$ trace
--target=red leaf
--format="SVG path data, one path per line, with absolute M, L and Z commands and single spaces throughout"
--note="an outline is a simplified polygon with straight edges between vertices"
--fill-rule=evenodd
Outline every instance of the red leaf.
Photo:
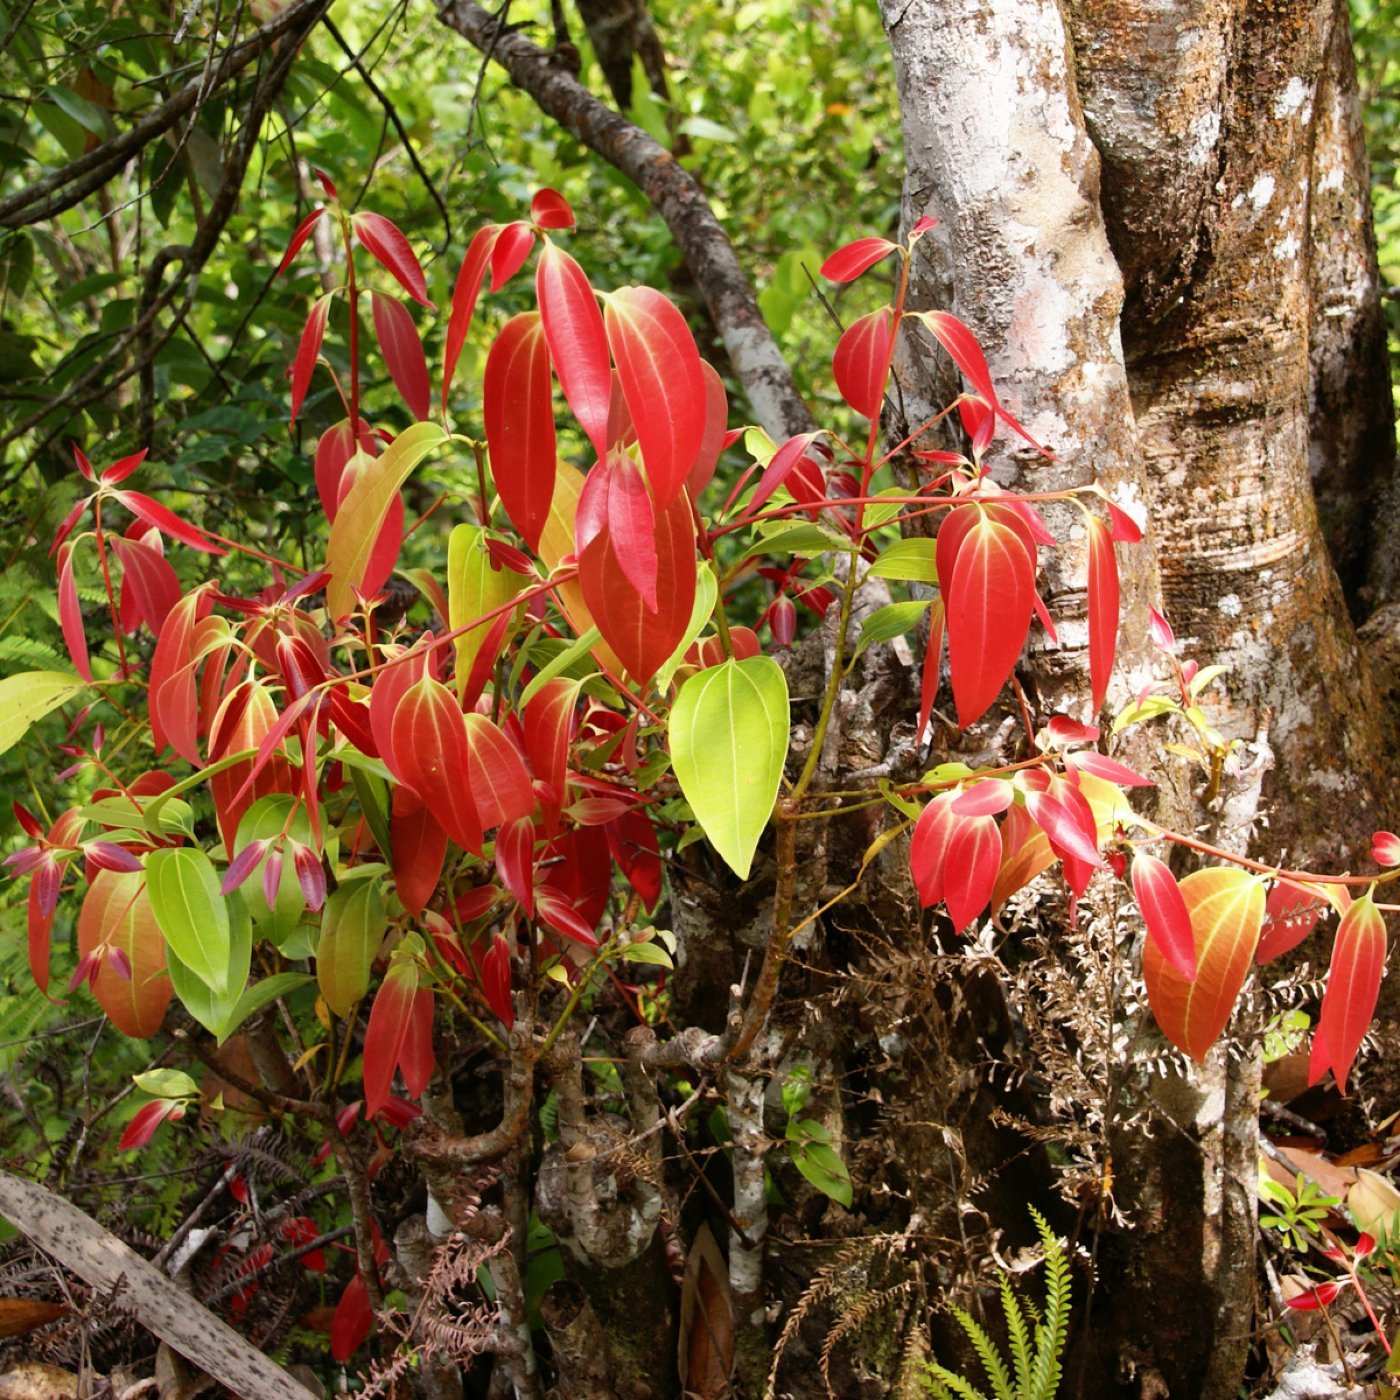
M 495 846 L 495 864 L 505 887 L 517 899 L 528 918 L 534 917 L 534 865 L 535 827 L 531 816 L 522 816 L 502 825 L 497 835 Z
M 508 942 L 500 933 L 493 935 L 491 946 L 481 960 L 481 988 L 489 1006 L 508 1031 L 514 1026 L 514 1009 L 511 997 L 511 972 L 510 949 Z
M 398 282 L 412 299 L 429 310 L 437 309 L 428 297 L 422 269 L 407 240 L 402 233 L 390 220 L 379 214 L 363 211 L 352 215 L 351 222 L 353 229 L 360 241 L 372 255 Z
M 939 685 L 945 625 L 945 604 L 941 595 L 932 602 L 929 613 L 929 635 L 922 668 L 920 709 L 917 733 L 921 740 L 927 729 Z
M 103 485 L 117 485 L 134 473 L 146 459 L 149 449 L 144 447 L 138 452 L 121 459 L 103 471 L 99 479 Z
M 491 260 L 491 291 L 495 293 L 501 289 L 520 268 L 528 257 L 535 243 L 535 232 L 528 223 L 516 221 L 501 228 L 493 246 Z
M 943 901 L 946 858 L 949 840 L 959 820 L 950 807 L 958 794 L 950 791 L 938 795 L 927 804 L 916 823 L 911 837 L 910 854 L 911 873 L 922 905 L 928 907 Z
M 1092 708 L 1096 714 L 1103 706 L 1113 667 L 1119 620 L 1120 591 L 1118 570 L 1112 540 L 1107 526 L 1097 516 L 1088 516 L 1088 550 L 1087 604 Z
M 838 388 L 848 404 L 864 417 L 873 419 L 880 411 L 893 343 L 893 315 L 890 307 L 883 307 L 855 321 L 841 336 L 833 356 L 833 371 Z
M 594 472 L 605 472 L 608 488 L 605 511 L 606 523 L 613 549 L 625 576 L 636 590 L 650 611 L 657 612 L 657 578 L 656 525 L 651 499 L 641 473 L 626 451 L 613 450 Z
M 662 892 L 662 866 L 656 832 L 651 820 L 641 808 L 632 808 L 606 826 L 608 842 L 614 858 L 628 883 L 640 897 L 648 911 L 655 906 Z
M 828 256 L 820 268 L 820 275 L 829 280 L 844 283 L 852 282 L 872 266 L 897 249 L 898 245 L 879 237 L 865 237 L 845 245 Z
M 109 540 L 123 568 L 123 606 L 129 597 L 138 622 L 144 620 L 154 636 L 159 637 L 166 618 L 181 598 L 180 585 L 172 567 L 158 550 L 137 540 L 112 535 Z
M 299 224 L 293 234 L 286 250 L 274 274 L 274 279 L 284 271 L 308 238 L 315 226 L 326 212 L 323 206 L 311 211 Z
M 376 337 L 391 377 L 401 396 L 415 418 L 421 420 L 429 419 L 431 412 L 431 396 L 426 360 L 419 334 L 411 316 L 397 299 L 375 290 L 371 294 L 372 320 Z
M 179 601 L 167 617 L 152 658 L 149 675 L 150 719 L 154 747 L 157 754 L 168 745 L 189 762 L 197 766 L 201 763 L 197 740 L 199 726 L 196 698 L 195 669 L 199 659 L 195 640 L 199 624 L 207 615 L 212 605 L 208 585 L 192 592 Z
M 1374 834 L 1372 839 L 1371 856 L 1374 862 L 1386 868 L 1393 868 L 1400 865 L 1400 837 L 1388 831 L 1379 831 Z
M 1022 437 L 1045 456 L 1052 457 L 1000 404 L 995 392 L 985 356 L 974 334 L 963 322 L 949 312 L 933 310 L 917 314 L 954 361 L 977 393 L 992 410 Z
M 995 412 L 980 399 L 963 398 L 958 401 L 959 416 L 963 427 L 968 435 L 974 456 L 980 457 L 992 440 L 995 429 Z
M 83 679 L 91 681 L 93 678 L 73 569 L 73 557 L 75 546 L 66 544 L 60 549 L 58 561 L 58 608 L 61 630 L 76 671 Z
M 1310 935 L 1329 903 L 1317 890 L 1288 881 L 1279 881 L 1270 889 L 1266 904 L 1265 917 L 1255 954 L 1256 961 L 1262 964 L 1282 955 L 1300 944 Z
M 71 445 L 75 461 L 81 475 L 87 480 L 95 483 L 96 477 L 89 460 L 77 443 L 73 441 Z
M 785 486 L 789 477 L 815 442 L 824 435 L 823 429 L 796 435 L 780 445 L 773 454 L 764 470 L 745 513 L 750 515 L 758 511 L 779 487 Z
M 176 1100 L 157 1099 L 144 1105 L 131 1119 L 122 1135 L 118 1145 L 118 1151 L 130 1151 L 144 1146 L 152 1139 L 159 1128 L 165 1121 L 182 1119 L 185 1114 L 185 1104 Z
M 706 388 L 705 417 L 705 430 L 699 451 L 687 474 L 685 487 L 696 501 L 713 477 L 724 443 L 728 419 L 728 400 L 721 377 L 707 361 L 701 360 L 701 368 Z
M 1155 786 L 1154 781 L 1138 773 L 1121 762 L 1091 750 L 1069 753 L 1065 758 L 1066 766 L 1078 772 L 1085 772 L 1111 783 L 1131 787 Z
M 678 495 L 658 516 L 655 536 L 657 560 L 657 609 L 651 609 L 626 574 L 605 528 L 582 551 L 579 564 L 583 600 L 606 641 L 634 680 L 647 686 L 683 639 L 693 609 L 696 581 L 694 520 L 689 499 Z
M 1109 516 L 1111 537 L 1114 542 L 1129 544 L 1140 543 L 1143 537 L 1143 531 L 1137 520 L 1125 510 L 1109 501 L 1104 501 Z
M 1104 864 L 1098 853 L 1097 826 L 1091 806 L 1076 786 L 1062 777 L 1051 777 L 1044 791 L 1028 790 L 1026 797 L 1027 810 L 1034 821 L 1043 830 L 1058 855 L 1081 862 L 1090 868 L 1101 868 Z
M 1309 1067 L 1309 1084 L 1317 1083 L 1331 1067 L 1341 1093 L 1345 1094 L 1348 1075 L 1358 1049 L 1374 1014 L 1386 953 L 1386 931 L 1383 917 L 1368 893 L 1355 901 L 1345 912 L 1338 927 L 1319 1020 L 1314 1035 Z
M 1175 877 L 1164 863 L 1150 854 L 1139 852 L 1134 857 L 1131 874 L 1133 889 L 1148 932 L 1169 964 L 1187 981 L 1194 981 L 1197 975 L 1195 944 L 1190 917 Z
M 606 439 L 612 383 L 607 334 L 593 289 L 578 262 L 547 240 L 535 269 L 537 299 L 553 364 L 567 402 L 601 460 L 609 446 Z
M 483 226 L 474 236 L 465 256 L 455 284 L 445 344 L 442 389 L 442 405 L 445 411 L 448 396 L 495 242 L 500 232 L 500 225 Z
M 326 430 L 318 440 L 315 451 L 314 472 L 318 494 L 328 521 L 333 522 L 347 488 L 343 484 L 342 479 L 347 464 L 358 449 L 372 456 L 375 451 L 375 439 L 368 423 L 361 419 L 357 445 L 347 417 Z
M 182 520 L 166 507 L 144 494 L 132 491 L 113 492 L 114 497 L 131 512 L 163 534 L 168 535 L 199 551 L 218 556 L 226 554 L 226 549 L 208 539 L 201 531 Z
M 972 525 L 961 544 L 951 576 L 940 573 L 946 605 L 951 677 L 960 727 L 965 728 L 979 718 L 995 700 L 1019 659 L 1029 628 L 1034 596 L 1034 565 L 1015 529 L 981 516 Z M 959 513 L 955 512 L 944 528 L 950 526 Z
M 1195 980 L 1188 980 L 1170 964 L 1154 939 L 1145 942 L 1142 958 L 1143 975 L 1154 1016 L 1168 1039 L 1199 1063 L 1226 1026 L 1253 957 L 1264 912 L 1263 884 L 1255 877 L 1236 868 L 1216 867 L 1190 873 L 1179 884 L 1191 922 L 1197 969 Z
M 1015 788 L 1008 780 L 997 778 L 991 778 L 978 781 L 956 792 L 950 807 L 956 816 L 967 818 L 1000 814 L 1010 806 L 1015 797 Z
M 503 732 L 485 716 L 473 713 L 464 717 L 468 764 L 468 785 L 483 831 L 533 813 L 535 804 L 534 792 L 519 752 Z
M 32 875 L 27 897 L 27 942 L 28 962 L 35 984 L 41 993 L 47 993 L 50 969 L 51 932 L 56 913 L 56 896 L 61 886 L 62 867 L 50 856 Z
M 365 1282 L 361 1274 L 357 1272 L 343 1292 L 336 1307 L 331 1329 L 330 1346 L 333 1360 L 344 1363 L 362 1346 L 372 1330 L 374 1317 Z
M 323 340 L 333 293 L 326 293 L 314 303 L 303 329 L 291 369 L 291 402 L 290 423 L 295 424 L 310 385 Z
M 507 322 L 493 343 L 487 357 L 483 388 L 483 413 L 493 479 L 506 512 L 531 549 L 538 549 L 540 535 L 549 518 L 557 471 L 556 437 L 550 371 L 550 358 L 541 318 L 537 313 L 521 313 Z
M 552 188 L 543 188 L 534 195 L 531 202 L 531 219 L 539 229 L 560 229 L 574 227 L 576 221 L 572 210 L 566 199 Z
M 432 812 L 449 837 L 465 849 L 480 855 L 484 835 L 470 787 L 466 719 L 450 689 L 427 676 L 406 691 L 393 713 L 391 744 L 396 771 Z
M 1150 635 L 1154 643 L 1158 648 L 1169 652 L 1175 648 L 1175 639 L 1173 631 L 1163 614 L 1153 607 L 1149 607 L 1149 627 Z
M 642 463 L 659 511 L 667 507 L 681 491 L 706 436 L 707 388 L 696 343 L 680 311 L 662 294 L 646 287 L 625 287 L 607 296 L 605 314 L 606 333 L 641 449 Z
M 399 1068 L 410 1097 L 419 1098 L 429 1082 L 436 1064 L 432 1040 L 432 1033 L 435 1003 L 432 990 L 420 986 L 414 996 L 399 1059 Z M 384 1117 L 399 1117 L 394 1106 L 396 1102 L 392 1099 L 385 1106 Z
M 364 1040 L 363 1074 L 366 1119 L 372 1119 L 390 1100 L 394 1075 L 408 1051 L 410 1055 L 420 1051 L 421 1030 L 415 1030 L 413 1023 L 422 1016 L 417 970 L 412 962 L 404 960 L 392 964 L 376 996 L 370 1013 Z M 431 992 L 424 992 L 428 999 L 428 1020 L 431 1027 Z M 420 1063 L 414 1063 L 415 1080 L 422 1067 Z M 415 1098 L 422 1088 L 421 1082 L 417 1090 L 409 1089 Z M 406 1086 L 409 1081 L 408 1069 L 404 1066 Z
M 232 855 L 238 825 L 245 811 L 259 797 L 276 792 L 291 792 L 295 786 L 291 765 L 276 750 L 309 705 L 309 698 L 294 701 L 280 717 L 267 686 L 252 680 L 230 690 L 210 726 L 209 753 L 211 761 L 250 748 L 257 750 L 254 758 L 236 764 L 210 777 L 209 785 L 226 851 Z
M 122 1035 L 143 1039 L 159 1032 L 172 991 L 166 972 L 165 943 L 146 892 L 144 874 L 99 871 L 90 884 L 77 920 L 77 942 L 80 959 L 92 959 L 90 990 Z M 126 956 L 130 976 L 121 976 L 98 951 L 104 947 L 116 949 Z
M 1349 1280 L 1325 1282 L 1301 1294 L 1284 1299 L 1285 1305 L 1293 1310 L 1304 1311 L 1314 1311 L 1322 1307 L 1331 1305 Z
M 572 733 L 578 684 L 559 676 L 549 681 L 532 696 L 523 711 L 523 728 L 526 753 L 536 777 L 553 791 L 555 804 L 562 804 L 565 797 L 568 751 Z
M 406 786 L 396 786 L 393 791 L 390 826 L 392 865 L 396 890 L 407 914 L 414 918 L 420 916 L 436 888 L 442 872 L 448 837 L 428 806 L 421 802 Z
M 988 904 L 994 887 L 1003 852 L 1000 830 L 993 816 L 955 817 L 947 839 L 943 888 L 944 901 L 956 934 L 960 934 Z
M 589 948 L 595 948 L 599 945 L 593 931 L 593 926 L 570 901 L 551 886 L 543 885 L 536 890 L 536 896 L 539 916 L 550 927 L 560 934 Z

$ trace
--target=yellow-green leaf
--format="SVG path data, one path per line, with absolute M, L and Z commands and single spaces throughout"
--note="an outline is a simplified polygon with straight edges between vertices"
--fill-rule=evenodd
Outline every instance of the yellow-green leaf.
M 333 619 L 345 616 L 354 604 L 354 589 L 360 585 L 393 497 L 417 465 L 447 437 L 443 429 L 432 422 L 419 422 L 402 432 L 369 469 L 362 472 L 339 507 L 328 544 L 326 566 L 332 575 L 327 587 L 327 605 Z
M 35 722 L 76 695 L 87 684 L 76 674 L 58 671 L 28 671 L 0 679 L 0 753 L 13 746 Z
M 670 718 L 670 745 L 673 767 L 682 792 L 715 850 L 743 880 L 748 877 L 756 845 L 769 820 L 781 780 L 789 739 L 789 708 L 786 676 L 772 657 L 758 656 L 725 662 L 689 677 L 681 687 Z

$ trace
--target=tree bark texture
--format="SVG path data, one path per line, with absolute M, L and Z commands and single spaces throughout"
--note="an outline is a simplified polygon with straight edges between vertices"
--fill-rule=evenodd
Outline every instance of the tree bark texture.
M 1271 786 L 1271 844 L 1288 843 L 1296 858 L 1347 858 L 1386 810 L 1390 758 L 1389 728 L 1354 635 L 1312 488 L 1316 473 L 1342 566 L 1354 586 L 1367 575 L 1375 544 L 1354 528 L 1358 515 L 1376 515 L 1390 469 L 1389 431 L 1375 381 L 1384 374 L 1374 260 L 1365 232 L 1353 226 L 1365 205 L 1358 193 L 1354 76 L 1336 62 L 1338 45 L 1350 46 L 1345 5 L 1332 0 L 1148 4 L 1138 0 L 1080 0 L 1070 8 L 1078 85 L 1090 134 L 1104 156 L 1103 206 L 1111 240 L 1123 258 L 1127 296 L 1121 327 L 1161 564 L 1165 609 L 1188 655 L 1229 666 L 1217 718 L 1228 736 L 1249 739 L 1268 721 L 1278 760 Z

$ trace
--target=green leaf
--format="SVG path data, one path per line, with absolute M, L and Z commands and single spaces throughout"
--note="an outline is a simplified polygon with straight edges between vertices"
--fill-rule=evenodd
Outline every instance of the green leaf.
M 567 671 L 580 658 L 587 655 L 601 639 L 601 634 L 597 626 L 592 626 L 573 643 L 564 648 L 533 677 L 520 696 L 517 706 L 520 710 L 553 678 Z
M 670 969 L 674 967 L 673 959 L 663 946 L 652 942 L 636 942 L 628 945 L 621 950 L 621 957 L 626 960 L 639 963 L 655 965 Z
M 865 619 L 852 659 L 860 655 L 867 646 L 877 643 L 885 643 L 912 630 L 930 605 L 929 599 L 890 603 L 878 609 Z
M 1114 719 L 1111 732 L 1116 733 L 1133 724 L 1152 719 L 1160 715 L 1180 711 L 1180 706 L 1173 700 L 1165 696 L 1147 696 L 1143 700 L 1130 702 Z
M 211 862 L 202 849 L 159 849 L 146 856 L 147 887 L 154 915 L 171 953 L 218 997 L 225 997 L 230 989 L 230 924 L 228 903 L 220 893 L 218 880 Z
M 813 523 L 796 523 L 780 522 L 774 527 L 757 527 L 757 538 L 742 557 L 747 558 L 781 552 L 796 556 L 809 557 L 836 551 L 844 552 L 850 548 L 850 540 L 834 531 Z
M 321 993 L 328 1006 L 339 1016 L 347 1016 L 354 1004 L 364 996 L 370 984 L 372 963 L 383 943 L 387 922 L 378 878 L 345 879 L 326 902 L 317 950 L 317 978 Z
M 0 753 L 12 747 L 37 720 L 76 696 L 86 683 L 74 673 L 55 671 L 30 671 L 15 674 L 0 680 Z
M 362 812 L 381 853 L 388 860 L 391 852 L 391 840 L 388 811 L 388 787 L 385 780 L 357 765 L 350 767 L 352 783 Z
M 198 1085 L 189 1075 L 180 1070 L 169 1068 L 159 1068 L 134 1075 L 133 1080 L 137 1088 L 154 1097 L 167 1099 L 197 1097 L 199 1092 Z
M 312 983 L 314 979 L 307 973 L 283 972 L 261 979 L 247 988 L 238 1000 L 219 1034 L 221 1042 L 234 1032 L 244 1021 L 273 1001 Z
M 877 577 L 915 581 L 931 584 L 938 582 L 935 564 L 935 541 L 928 538 L 914 537 L 895 541 L 879 554 L 868 573 Z
M 237 891 L 225 899 L 228 924 L 228 955 L 225 973 L 226 991 L 217 993 L 181 959 L 173 945 L 167 945 L 167 962 L 172 986 L 177 996 L 191 1016 L 220 1040 L 225 1036 L 242 997 L 251 964 L 252 926 L 247 907 Z
M 827 1144 L 819 1142 L 809 1142 L 804 1144 L 789 1143 L 789 1152 L 794 1165 L 806 1180 L 818 1190 L 848 1209 L 852 1203 L 852 1188 L 848 1171 L 837 1152 Z
M 689 677 L 680 688 L 670 719 L 670 745 L 673 767 L 683 794 L 712 845 L 741 879 L 747 879 L 758 840 L 767 826 L 781 781 L 789 740 L 789 707 L 786 675 L 771 657 L 757 656 L 740 661 L 732 659 Z
M 326 566 L 332 575 L 326 590 L 328 611 L 336 619 L 346 616 L 354 605 L 354 589 L 362 581 L 374 546 L 394 495 L 417 465 L 446 439 L 444 430 L 432 422 L 419 422 L 402 432 L 372 465 L 360 474 L 338 510 L 327 547 Z

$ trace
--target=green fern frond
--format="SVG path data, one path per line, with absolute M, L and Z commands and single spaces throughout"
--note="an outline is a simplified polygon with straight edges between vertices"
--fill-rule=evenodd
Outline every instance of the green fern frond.
M 930 1394 L 937 1400 L 989 1400 L 986 1396 L 960 1375 L 945 1368 L 935 1362 L 929 1364 L 928 1379 Z
M 1011 1354 L 1013 1360 L 1018 1396 L 1027 1396 L 1032 1368 L 1032 1347 L 1029 1327 L 1019 1301 L 1012 1289 L 1007 1275 L 1003 1273 L 998 1280 L 1003 1308 L 1006 1317 Z
M 16 634 L 0 636 L 0 663 L 15 663 L 35 669 L 49 669 L 65 663 L 65 659 L 56 647 L 34 637 Z
M 1043 1245 L 1046 1265 L 1046 1319 L 1036 1330 L 1036 1354 L 1030 1394 L 1043 1400 L 1048 1400 L 1056 1394 L 1062 1374 L 1060 1359 L 1067 1341 L 1071 1293 L 1071 1271 L 1062 1246 L 1042 1215 L 1031 1206 L 1030 1211 Z
M 1062 1377 L 1061 1357 L 1067 1343 L 1072 1291 L 1072 1273 L 1064 1248 L 1042 1214 L 1030 1206 L 1030 1212 L 1041 1241 L 1046 1268 L 1045 1281 L 1046 1292 L 1043 1312 L 1030 1298 L 1019 1299 L 1005 1271 L 999 1278 L 999 1289 L 1006 1320 L 1011 1361 L 1010 1367 L 983 1326 L 956 1305 L 949 1309 L 969 1339 L 995 1391 L 995 1400 L 1055 1400 Z M 936 1400 L 988 1400 L 966 1378 L 931 1360 L 925 1372 L 925 1387 Z M 1014 1387 L 1009 1372 L 1014 1369 Z
M 973 1345 L 996 1394 L 996 1400 L 1017 1400 L 1006 1366 L 993 1340 L 982 1326 L 966 1311 L 955 1306 L 952 1310 L 957 1320 Z

